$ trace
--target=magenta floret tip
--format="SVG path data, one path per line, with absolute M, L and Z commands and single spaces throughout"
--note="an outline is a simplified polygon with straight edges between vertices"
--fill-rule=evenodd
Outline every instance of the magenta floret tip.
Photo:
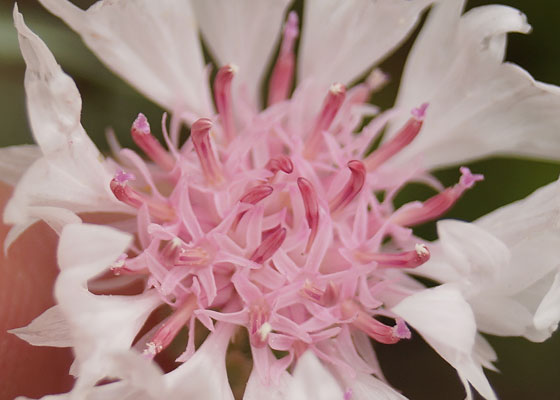
M 129 181 L 135 180 L 135 178 L 134 174 L 120 170 L 115 174 L 114 179 L 115 181 L 121 184 L 123 184 Z
M 484 176 L 481 174 L 472 174 L 469 168 L 465 167 L 461 167 L 460 170 L 461 174 L 460 183 L 463 186 L 467 188 L 471 188 L 476 182 L 484 180 Z
M 150 126 L 147 119 L 144 114 L 140 113 L 139 113 L 137 117 L 133 123 L 133 128 L 142 133 L 148 134 L 151 132 L 150 127 Z
M 411 112 L 412 116 L 417 119 L 419 120 L 423 120 L 425 118 L 427 107 L 428 109 L 429 103 L 426 102 L 424 103 L 418 107 L 412 109 Z
M 286 24 L 285 33 L 285 35 L 292 39 L 298 36 L 299 32 L 298 26 L 299 22 L 299 19 L 297 14 L 295 11 L 291 11 L 288 16 Z
M 396 324 L 393 328 L 394 336 L 400 339 L 410 339 L 411 337 L 411 333 L 408 327 L 404 321 L 404 320 L 400 319 L 397 319 Z

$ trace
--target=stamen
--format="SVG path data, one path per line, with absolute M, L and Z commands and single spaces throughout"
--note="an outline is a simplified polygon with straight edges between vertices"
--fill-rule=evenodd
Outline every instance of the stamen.
M 151 159 L 164 170 L 168 172 L 172 171 L 176 163 L 174 158 L 166 151 L 160 143 L 151 133 L 150 126 L 145 116 L 140 112 L 132 125 L 131 134 L 134 141 L 143 151 Z
M 298 177 L 297 182 L 304 203 L 306 219 L 311 230 L 308 239 L 305 251 L 308 253 L 314 241 L 318 231 L 319 221 L 319 212 L 317 196 L 313 187 L 309 181 L 302 177 Z
M 293 171 L 293 164 L 290 158 L 284 155 L 280 155 L 270 159 L 266 165 L 265 168 L 269 170 L 275 175 L 280 170 L 287 174 L 291 174 Z
M 326 288 L 323 291 L 313 284 L 310 280 L 306 280 L 304 286 L 299 293 L 304 297 L 324 307 L 331 307 L 335 305 L 338 301 L 339 295 L 339 289 L 332 281 L 328 283 Z
M 248 327 L 251 344 L 255 347 L 260 348 L 264 347 L 267 343 L 268 335 L 272 331 L 272 327 L 268 321 L 270 313 L 267 305 L 263 302 L 251 306 L 249 312 L 249 325 Z
M 286 228 L 282 227 L 279 225 L 267 231 L 264 231 L 262 235 L 263 237 L 261 243 L 250 258 L 250 260 L 256 263 L 262 264 L 272 256 L 280 247 L 286 238 L 287 232 Z
M 348 205 L 358 194 L 364 185 L 366 173 L 364 165 L 360 161 L 352 160 L 347 165 L 351 172 L 351 175 L 346 185 L 329 203 L 331 214 L 335 213 Z
M 266 342 L 269 333 L 272 332 L 272 327 L 269 322 L 264 322 L 257 331 L 260 337 L 260 341 L 265 342 Z
M 168 319 L 155 333 L 151 341 L 146 344 L 146 348 L 143 352 L 143 355 L 149 358 L 152 358 L 168 347 L 181 329 L 189 320 L 194 310 L 197 306 L 196 296 L 192 295 L 187 298 L 187 299 Z
M 235 121 L 234 119 L 231 86 L 233 78 L 237 71 L 237 66 L 229 64 L 220 68 L 217 73 L 214 83 L 214 95 L 217 108 L 221 119 L 227 142 L 231 142 L 236 135 Z
M 160 254 L 163 260 L 172 265 L 174 265 L 180 253 L 182 248 L 183 242 L 180 238 L 176 237 L 168 242 L 161 251 Z
M 416 244 L 415 250 L 398 253 L 374 253 L 358 251 L 355 253 L 357 258 L 363 262 L 374 262 L 378 263 L 379 267 L 404 268 L 415 268 L 427 262 L 430 258 L 430 253 L 427 247 L 422 244 Z
M 455 186 L 448 188 L 424 202 L 421 206 L 415 208 L 411 207 L 397 213 L 392 219 L 393 222 L 403 226 L 414 226 L 437 218 L 444 214 L 451 208 L 467 189 L 471 188 L 476 182 L 484 179 L 483 175 L 477 174 L 472 174 L 470 170 L 465 167 L 461 167 L 460 171 L 462 175 L 459 182 Z
M 135 180 L 134 175 L 132 174 L 119 171 L 111 181 L 110 184 L 110 188 L 116 198 L 126 204 L 138 209 L 142 207 L 145 203 L 147 205 L 150 215 L 165 221 L 173 220 L 175 217 L 174 209 L 168 204 L 145 196 L 133 189 L 127 184 L 128 180 Z
M 322 132 L 328 130 L 344 101 L 346 93 L 346 89 L 344 85 L 338 83 L 332 85 L 327 96 L 324 101 L 322 109 L 317 119 L 313 130 L 306 141 L 305 146 L 304 156 L 309 159 L 314 158 L 320 143 Z
M 115 276 L 120 276 L 123 271 L 125 267 L 125 262 L 128 257 L 128 255 L 124 253 L 123 254 L 119 256 L 115 262 L 110 266 L 110 270 L 112 271 Z
M 379 148 L 369 155 L 364 161 L 367 171 L 372 171 L 376 169 L 413 141 L 420 131 L 422 126 L 428 104 L 429 103 L 423 103 L 420 107 L 416 108 L 411 111 L 412 116 L 405 125 L 392 139 L 385 143 Z
M 214 185 L 223 182 L 223 177 L 219 163 L 214 154 L 210 140 L 210 134 L 209 132 L 212 127 L 212 122 L 206 118 L 201 118 L 192 125 L 191 132 L 191 136 L 193 144 L 201 165 L 204 174 L 209 183 Z
M 299 23 L 297 13 L 292 10 L 289 15 L 285 25 L 282 43 L 279 55 L 271 76 L 269 83 L 268 104 L 271 105 L 289 98 L 289 92 L 293 83 L 295 59 L 295 53 L 294 49 L 296 40 L 299 34 Z
M 396 343 L 402 339 L 408 339 L 412 336 L 404 321 L 398 319 L 396 325 L 392 327 L 384 324 L 378 321 L 367 313 L 357 304 L 353 300 L 349 299 L 341 304 L 342 317 L 345 319 L 355 318 L 350 323 L 355 327 L 361 330 L 373 339 L 381 343 L 388 344 L 392 344 Z
M 194 247 L 190 248 L 182 248 L 177 258 L 175 265 L 180 266 L 190 266 L 195 267 L 203 265 L 207 265 L 209 262 L 210 256 L 208 252 L 204 248 L 200 247 Z

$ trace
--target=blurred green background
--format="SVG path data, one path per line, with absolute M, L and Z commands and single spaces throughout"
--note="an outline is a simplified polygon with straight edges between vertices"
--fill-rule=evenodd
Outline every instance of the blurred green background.
M 75 79 L 83 98 L 83 111 L 82 122 L 86 130 L 103 151 L 108 147 L 103 134 L 107 127 L 113 127 L 124 146 L 133 146 L 128 134 L 129 127 L 138 112 L 143 112 L 153 121 L 159 121 L 163 110 L 142 97 L 106 69 L 85 47 L 74 33 L 56 18 L 50 15 L 34 0 L 26 0 L 18 3 L 28 25 L 45 40 L 66 72 Z M 560 334 L 558 334 L 544 344 L 533 344 L 523 339 L 488 337 L 500 357 L 497 366 L 501 373 L 488 372 L 487 374 L 501 399 L 531 399 L 560 400 L 560 389 L 556 386 L 560 375 Z M 447 216 L 471 221 L 500 206 L 524 197 L 537 188 L 556 179 L 560 172 L 560 165 L 551 163 L 505 158 L 497 158 L 469 164 L 471 170 L 485 174 L 486 179 L 467 194 Z M 462 399 L 462 389 L 453 371 L 430 350 L 418 337 L 411 341 L 391 346 L 376 346 L 389 380 L 411 399 Z M 534 29 L 530 35 L 510 35 L 507 59 L 525 67 L 537 80 L 560 85 L 560 49 L 557 42 L 560 37 L 560 2 L 553 0 L 504 0 L 499 3 L 512 6 L 526 13 Z M 13 0 L 0 0 L 0 147 L 33 142 L 26 119 L 23 85 L 24 66 L 19 50 L 11 16 Z M 381 66 L 394 77 L 399 76 L 408 49 L 413 40 L 409 41 Z M 373 100 L 378 104 L 389 106 L 394 98 L 398 83 L 396 79 Z M 430 192 L 422 187 L 409 187 L 399 197 L 399 203 L 413 198 L 429 196 Z M 446 184 L 453 184 L 459 175 L 456 169 L 436 171 L 437 176 Z M 435 237 L 434 224 L 422 227 L 422 234 L 430 239 Z M 470 0 L 467 8 L 492 3 L 488 1 Z M 84 8 L 93 1 L 73 1 Z

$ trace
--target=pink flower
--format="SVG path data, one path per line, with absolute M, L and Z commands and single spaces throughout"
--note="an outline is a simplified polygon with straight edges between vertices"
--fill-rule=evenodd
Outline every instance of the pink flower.
M 32 344 L 73 346 L 77 358 L 71 372 L 79 378 L 70 396 L 81 399 L 93 394 L 105 397 L 232 399 L 224 362 L 228 344 L 239 329 L 247 331 L 254 366 L 243 398 L 337 399 L 404 398 L 385 382 L 370 340 L 390 345 L 411 338 L 410 324 L 459 372 L 469 394 L 471 385 L 487 399 L 496 398 L 481 369 L 492 366 L 493 354 L 477 331 L 546 339 L 558 324 L 558 267 L 548 262 L 540 277 L 556 276 L 554 283 L 539 290 L 540 306 L 526 307 L 527 317 L 512 330 L 493 320 L 504 308 L 487 311 L 478 304 L 482 295 L 508 303 L 530 285 L 501 289 L 507 275 L 520 269 L 508 256 L 531 251 L 535 257 L 545 257 L 532 241 L 500 239 L 502 217 L 490 217 L 476 224 L 440 222 L 441 241 L 433 244 L 437 258 L 430 261 L 433 245 L 415 236 L 411 227 L 443 216 L 465 191 L 484 178 L 462 166 L 458 184 L 444 189 L 427 170 L 503 152 L 555 158 L 560 142 L 553 136 L 560 123 L 552 105 L 560 104 L 557 89 L 535 82 L 518 67 L 502 63 L 506 33 L 530 30 L 522 14 L 503 6 L 480 7 L 461 16 L 462 0 L 448 0 L 435 5 L 408 61 L 396 109 L 381 114 L 366 101 L 387 79 L 374 69 L 362 84 L 348 85 L 404 40 L 430 1 L 307 1 L 297 67 L 294 49 L 299 33 L 298 15 L 290 11 L 282 30 L 280 50 L 269 81 L 267 107 L 260 107 L 259 88 L 289 2 L 226 1 L 101 1 L 85 12 L 65 1 L 41 0 L 44 5 L 69 23 L 107 65 L 173 113 L 169 129 L 165 115 L 161 125 L 165 147 L 151 134 L 154 130 L 142 113 L 132 122 L 131 135 L 146 158 L 124 148 L 112 159 L 104 159 L 79 125 L 80 97 L 72 80 L 62 72 L 43 42 L 26 27 L 16 7 L 14 16 L 27 66 L 26 87 L 31 125 L 43 155 L 23 174 L 4 216 L 14 227 L 6 247 L 32 223 L 42 218 L 61 234 L 57 257 L 61 271 L 54 290 L 58 303 L 26 327 L 12 331 Z M 393 199 L 406 182 L 421 180 L 440 190 L 433 198 L 394 209 Z M 189 334 L 177 368 L 163 375 L 152 359 L 167 348 L 185 326 Z M 219 66 L 211 96 L 194 19 Z M 125 213 L 127 217 L 108 226 L 81 223 L 80 214 L 99 212 Z M 150 313 L 166 303 L 172 314 L 138 337 Z M 142 293 L 126 296 L 113 294 L 132 280 L 144 283 Z M 443 284 L 428 290 L 410 275 L 434 277 Z M 544 241 L 549 256 L 559 240 L 556 224 Z M 369 154 L 364 150 L 388 127 L 381 145 Z M 190 139 L 179 142 L 181 123 L 190 125 Z M 199 322 L 210 335 L 196 348 Z M 558 214 L 558 202 L 547 202 L 542 214 Z M 296 71 L 300 82 L 290 97 Z M 528 199 L 524 207 L 533 211 L 535 200 Z M 117 381 L 101 386 L 95 384 L 106 378 Z M 363 118 L 376 116 L 362 129 Z M 520 222 L 514 231 L 527 232 Z

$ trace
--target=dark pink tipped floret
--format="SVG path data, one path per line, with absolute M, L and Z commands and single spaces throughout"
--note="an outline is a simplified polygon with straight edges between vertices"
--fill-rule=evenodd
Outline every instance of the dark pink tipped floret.
M 329 203 L 331 214 L 336 212 L 342 209 L 350 203 L 360 192 L 364 184 L 366 175 L 366 171 L 363 163 L 357 160 L 348 161 L 347 167 L 351 170 L 351 175 L 347 183 L 344 187 Z

